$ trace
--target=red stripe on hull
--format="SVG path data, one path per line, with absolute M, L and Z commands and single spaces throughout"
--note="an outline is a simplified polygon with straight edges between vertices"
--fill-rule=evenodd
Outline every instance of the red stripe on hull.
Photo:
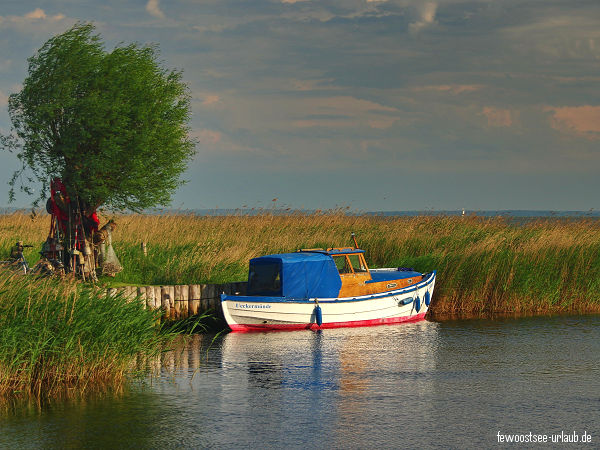
M 374 326 L 381 325 L 387 325 L 410 322 L 417 322 L 425 319 L 426 311 L 413 316 L 396 317 L 379 319 L 339 322 L 324 323 L 320 326 L 315 323 L 303 324 L 234 324 L 228 325 L 233 332 L 271 331 L 278 331 L 305 330 L 310 329 L 314 330 L 331 328 L 354 327 Z

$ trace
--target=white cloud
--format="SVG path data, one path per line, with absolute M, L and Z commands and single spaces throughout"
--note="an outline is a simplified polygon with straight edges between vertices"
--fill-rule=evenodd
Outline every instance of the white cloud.
M 159 18 L 164 20 L 165 16 L 164 12 L 160 9 L 159 4 L 159 0 L 149 0 L 147 4 L 146 5 L 146 11 L 153 16 Z
M 6 16 L 0 16 L 0 25 L 8 28 L 12 28 L 20 32 L 30 33 L 47 32 L 53 33 L 58 32 L 63 29 L 65 20 L 73 20 L 68 18 L 63 14 L 48 15 L 43 9 L 38 8 L 21 16 L 16 16 L 12 15 Z
M 544 108 L 544 111 L 552 113 L 551 122 L 551 126 L 558 131 L 573 133 L 587 138 L 593 140 L 600 138 L 600 106 L 586 105 L 581 106 L 567 107 L 559 107 L 549 106 Z
M 435 23 L 435 17 L 437 9 L 437 4 L 432 2 L 425 2 L 418 5 L 419 20 L 409 24 L 409 28 L 410 32 L 414 33 L 418 32 L 425 27 L 431 25 Z
M 47 15 L 46 15 L 45 11 L 39 8 L 36 8 L 35 10 L 24 15 L 25 18 L 30 19 L 46 19 Z
M 55 15 L 49 16 L 44 10 L 40 8 L 36 8 L 36 9 L 21 16 L 0 16 L 0 23 L 11 23 L 16 24 L 29 23 L 37 21 L 51 21 L 55 22 L 60 20 L 65 19 L 66 15 L 60 13 Z

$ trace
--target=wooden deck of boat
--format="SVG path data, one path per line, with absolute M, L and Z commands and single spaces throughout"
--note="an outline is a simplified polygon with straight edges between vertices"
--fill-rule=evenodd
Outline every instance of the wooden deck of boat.
M 411 278 L 401 278 L 394 280 L 389 280 L 377 282 L 365 283 L 371 280 L 371 276 L 369 272 L 364 273 L 356 273 L 340 274 L 342 282 L 342 286 L 340 290 L 339 297 L 354 297 L 379 293 L 400 289 L 417 283 L 423 280 L 422 275 Z

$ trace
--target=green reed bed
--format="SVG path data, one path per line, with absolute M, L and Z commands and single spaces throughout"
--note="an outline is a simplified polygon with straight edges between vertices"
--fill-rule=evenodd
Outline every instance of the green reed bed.
M 150 253 L 146 259 L 142 256 L 137 242 L 125 238 L 117 240 L 118 253 L 127 269 L 118 278 L 125 282 L 128 278 L 138 283 L 182 283 L 235 281 L 246 279 L 248 258 L 264 254 L 291 251 L 298 248 L 351 245 L 350 231 L 356 232 L 360 245 L 366 250 L 368 262 L 374 267 L 412 267 L 420 271 L 438 270 L 438 275 L 433 312 L 440 314 L 462 313 L 479 315 L 498 313 L 599 312 L 600 306 L 600 222 L 593 220 L 548 219 L 519 223 L 501 218 L 459 217 L 409 217 L 393 218 L 336 214 L 312 215 L 202 218 L 180 216 L 157 218 L 131 218 L 131 222 L 123 220 L 122 236 L 135 236 L 137 230 L 145 229 Z
M 78 392 L 104 384 L 116 387 L 123 382 L 133 361 L 141 355 L 152 356 L 158 353 L 164 342 L 170 339 L 170 335 L 157 329 L 155 313 L 144 309 L 139 302 L 128 302 L 122 297 L 107 298 L 100 289 L 71 282 L 52 279 L 37 279 L 1 269 L 0 274 L 0 395 L 22 393 L 50 397 L 72 389 Z
M 265 254 L 294 251 L 299 248 L 351 246 L 350 232 L 354 231 L 371 267 L 412 267 L 419 271 L 438 270 L 432 313 L 440 314 L 539 313 L 564 312 L 600 312 L 600 221 L 589 219 L 562 219 L 556 218 L 518 222 L 510 219 L 452 216 L 389 217 L 345 214 L 338 211 L 310 214 L 273 215 L 267 212 L 252 216 L 237 215 L 217 217 L 200 217 L 189 215 L 127 215 L 115 217 L 118 227 L 114 235 L 115 250 L 125 269 L 111 283 L 147 285 L 232 282 L 247 279 L 248 259 Z M 41 243 L 45 237 L 45 217 L 32 222 L 26 215 L 0 216 L 0 237 L 10 230 L 15 237 L 0 243 L 7 247 L 16 237 Z M 140 249 L 141 241 L 147 242 L 148 256 L 144 257 Z
M 463 217 L 395 217 L 351 216 L 339 213 L 281 216 L 272 215 L 212 217 L 174 216 L 127 216 L 120 219 L 122 226 L 117 236 L 116 250 L 127 270 L 117 276 L 117 281 L 141 284 L 162 284 L 239 281 L 247 278 L 247 262 L 252 257 L 270 253 L 293 251 L 298 248 L 351 245 L 350 231 L 356 232 L 360 245 L 367 251 L 367 259 L 372 267 L 412 267 L 420 271 L 438 270 L 438 275 L 432 312 L 438 314 L 541 313 L 564 312 L 600 312 L 600 221 L 584 219 L 549 219 L 520 222 L 501 218 Z M 141 240 L 148 241 L 149 254 L 145 258 L 138 247 Z

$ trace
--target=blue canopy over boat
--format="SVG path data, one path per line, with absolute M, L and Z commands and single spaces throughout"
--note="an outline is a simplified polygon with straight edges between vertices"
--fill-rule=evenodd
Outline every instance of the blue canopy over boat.
M 342 284 L 338 270 L 332 258 L 327 254 L 316 252 L 299 252 L 269 255 L 251 259 L 248 282 L 248 295 L 277 296 L 289 298 L 330 298 L 338 296 Z

